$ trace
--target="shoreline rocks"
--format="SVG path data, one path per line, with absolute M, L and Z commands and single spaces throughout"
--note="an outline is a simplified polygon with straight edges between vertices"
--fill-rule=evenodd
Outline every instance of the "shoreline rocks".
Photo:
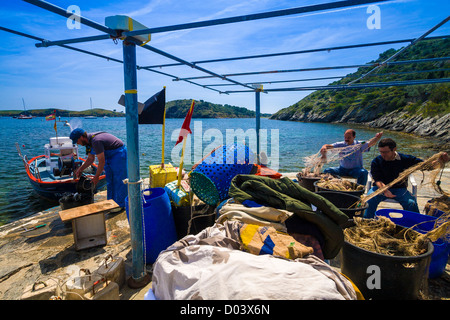
M 443 116 L 425 117 L 418 115 L 411 115 L 405 111 L 393 111 L 376 118 L 373 115 L 369 116 L 368 115 L 362 116 L 360 112 L 355 114 L 356 110 L 348 111 L 343 113 L 335 112 L 320 112 L 309 110 L 305 111 L 301 110 L 292 114 L 288 113 L 279 113 L 270 119 L 289 121 L 314 122 L 337 123 L 349 123 L 363 125 L 369 127 L 408 133 L 422 137 L 438 140 L 425 147 L 435 150 L 441 151 L 450 150 L 450 113 Z
M 431 147 L 434 149 L 442 150 L 450 148 L 450 114 L 442 116 L 427 117 L 425 118 L 419 115 L 409 117 L 407 112 L 403 112 L 393 111 L 374 120 L 362 124 L 375 128 L 381 128 L 396 131 L 400 131 L 413 134 L 418 136 L 439 139 L 439 143 Z

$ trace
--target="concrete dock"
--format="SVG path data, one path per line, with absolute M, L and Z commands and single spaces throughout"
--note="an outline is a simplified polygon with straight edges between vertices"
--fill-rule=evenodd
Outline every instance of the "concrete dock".
M 36 281 L 49 280 L 54 281 L 59 287 L 63 288 L 69 277 L 75 270 L 86 269 L 93 271 L 97 269 L 109 255 L 123 258 L 125 263 L 125 271 L 128 278 L 131 274 L 132 268 L 132 259 L 130 230 L 125 210 L 113 213 L 105 213 L 105 219 L 107 234 L 107 245 L 81 250 L 75 250 L 72 224 L 62 222 L 59 215 L 61 208 L 58 206 L 0 227 L 0 300 L 19 300 L 29 286 L 33 285 Z M 450 267 L 448 263 L 446 269 L 442 276 L 436 279 L 429 279 L 427 292 L 423 299 L 436 300 L 450 300 Z M 414 176 L 418 185 L 418 203 L 421 211 L 424 207 L 427 201 L 440 196 L 432 187 L 428 180 L 429 173 L 416 172 Z M 131 289 L 126 283 L 120 287 L 119 300 L 142 300 L 151 286 L 151 282 L 139 289 Z M 448 192 L 450 188 L 450 168 L 443 171 L 441 187 Z M 95 202 L 106 199 L 106 192 L 101 192 L 95 195 Z M 402 208 L 395 204 L 387 203 L 382 203 L 379 208 Z M 26 228 L 42 224 L 46 226 L 29 232 L 23 232 Z M 333 266 L 339 268 L 339 259 L 331 262 Z M 295 178 L 295 174 L 284 174 L 289 177 Z M 151 274 L 151 265 L 147 265 L 147 270 Z

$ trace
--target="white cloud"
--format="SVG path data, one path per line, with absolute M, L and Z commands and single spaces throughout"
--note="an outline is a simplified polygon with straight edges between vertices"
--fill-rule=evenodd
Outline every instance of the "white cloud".
M 151 13 L 155 10 L 154 9 L 158 7 L 162 1 L 163 0 L 154 0 L 150 1 L 145 5 L 143 7 L 133 11 L 124 14 L 132 18 L 135 18 L 150 14 Z

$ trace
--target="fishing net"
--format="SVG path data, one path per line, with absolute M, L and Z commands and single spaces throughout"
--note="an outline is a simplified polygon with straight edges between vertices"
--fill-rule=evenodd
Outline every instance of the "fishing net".
M 303 161 L 305 168 L 301 171 L 303 176 L 319 176 L 323 166 L 326 164 L 341 160 L 346 157 L 350 156 L 364 146 L 363 144 L 357 144 L 344 147 L 328 149 L 325 156 L 320 153 L 320 151 L 310 156 L 303 157 Z
M 434 228 L 437 228 L 442 225 L 449 221 L 450 221 L 450 198 L 444 195 L 443 196 L 431 199 L 425 206 L 425 211 L 427 215 L 437 217 L 434 224 Z M 450 243 L 450 233 L 447 233 L 444 240 L 448 243 Z
M 443 217 L 447 216 L 447 219 L 450 214 L 450 198 L 444 195 L 443 196 L 435 198 L 429 200 L 425 206 L 425 210 L 429 216 L 439 216 Z
M 398 226 L 386 217 L 380 216 L 375 219 L 366 219 L 355 217 L 354 220 L 355 226 L 344 229 L 345 240 L 350 243 L 361 248 L 369 251 L 392 256 L 416 256 L 427 252 L 427 245 L 428 241 L 435 241 L 448 235 L 450 228 L 450 222 L 447 222 L 425 234 L 419 233 L 411 228 L 404 228 Z
M 400 228 L 393 223 L 389 218 L 380 216 L 375 219 L 368 219 L 354 218 L 355 227 L 345 229 L 344 234 L 347 241 L 366 250 L 384 254 L 400 256 L 414 256 L 419 255 L 425 252 L 426 248 L 425 244 L 427 240 L 434 242 L 441 239 L 449 243 L 450 237 L 450 229 L 449 212 L 450 202 L 448 193 L 441 188 L 440 184 L 440 180 L 436 181 L 438 174 L 443 172 L 444 164 L 440 159 L 443 153 L 438 153 L 428 159 L 409 168 L 400 174 L 399 177 L 384 187 L 379 189 L 371 194 L 362 197 L 361 202 L 364 203 L 386 190 L 396 183 L 407 179 L 409 175 L 416 171 L 421 171 L 432 170 L 431 175 L 430 182 L 436 191 L 442 194 L 441 198 L 437 198 L 429 205 L 443 209 L 441 214 L 435 221 L 433 228 L 424 235 L 413 230 L 419 223 L 409 228 Z
M 330 177 L 323 177 L 318 181 L 316 183 L 317 186 L 321 188 L 326 189 L 340 191 L 347 191 L 351 192 L 354 191 L 358 191 L 363 192 L 364 190 L 364 186 L 348 180 L 336 178 L 332 176 Z
M 440 159 L 443 153 L 437 153 L 428 159 L 413 166 L 403 171 L 395 180 L 381 188 L 378 189 L 374 192 L 369 195 L 367 195 L 362 198 L 362 202 L 366 202 L 369 200 L 382 193 L 397 183 L 405 180 L 413 173 L 417 171 L 427 171 L 432 170 L 430 177 L 430 182 L 435 190 L 439 193 L 446 197 L 449 197 L 449 193 L 443 190 L 440 185 L 440 180 L 436 181 L 437 176 L 444 169 L 445 165 Z
M 191 188 L 198 198 L 210 205 L 217 205 L 219 202 L 228 198 L 228 192 L 232 179 L 239 174 L 250 174 L 255 162 L 255 156 L 249 147 L 241 144 L 236 143 L 229 145 L 224 145 L 215 149 L 198 163 L 193 168 L 190 177 Z

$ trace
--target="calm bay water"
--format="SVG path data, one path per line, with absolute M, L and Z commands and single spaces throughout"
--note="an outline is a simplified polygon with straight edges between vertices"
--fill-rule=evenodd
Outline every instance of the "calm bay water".
M 35 194 L 27 178 L 24 167 L 15 147 L 15 142 L 19 143 L 23 154 L 30 158 L 44 153 L 43 147 L 55 133 L 53 128 L 54 122 L 39 118 L 24 120 L 2 117 L 0 121 L 0 150 L 3 155 L 0 159 L 0 225 L 28 216 L 55 206 L 58 203 L 49 203 Z M 303 157 L 315 154 L 324 143 L 331 143 L 343 140 L 343 133 L 350 126 L 342 124 L 307 123 L 261 119 L 261 129 L 264 129 L 261 135 L 261 151 L 265 151 L 270 161 L 269 166 L 281 172 L 297 172 L 304 168 Z M 229 143 L 237 135 L 236 141 L 242 142 L 241 132 L 247 135 L 246 142 L 256 153 L 255 140 L 247 137 L 255 136 L 255 119 L 192 119 L 191 126 L 193 133 L 188 140 L 183 167 L 187 170 L 216 146 Z M 149 176 L 148 166 L 162 162 L 162 125 L 139 125 L 140 172 L 142 179 Z M 126 118 L 100 118 L 94 119 L 72 118 L 63 118 L 69 121 L 73 127 L 80 126 L 88 132 L 101 131 L 110 132 L 126 142 Z M 181 143 L 174 146 L 184 119 L 166 119 L 164 162 L 178 166 L 180 162 Z M 413 154 L 423 158 L 433 155 L 433 151 L 423 148 L 419 145 L 430 141 L 401 133 L 385 132 L 384 137 L 390 137 L 397 141 L 399 152 Z M 367 140 L 373 137 L 378 130 L 355 126 L 351 126 L 357 131 L 357 140 Z M 378 154 L 376 147 L 364 155 L 365 168 L 370 168 L 370 161 Z M 70 128 L 58 122 L 58 136 L 69 136 Z M 84 147 L 80 147 L 80 155 L 85 156 Z

